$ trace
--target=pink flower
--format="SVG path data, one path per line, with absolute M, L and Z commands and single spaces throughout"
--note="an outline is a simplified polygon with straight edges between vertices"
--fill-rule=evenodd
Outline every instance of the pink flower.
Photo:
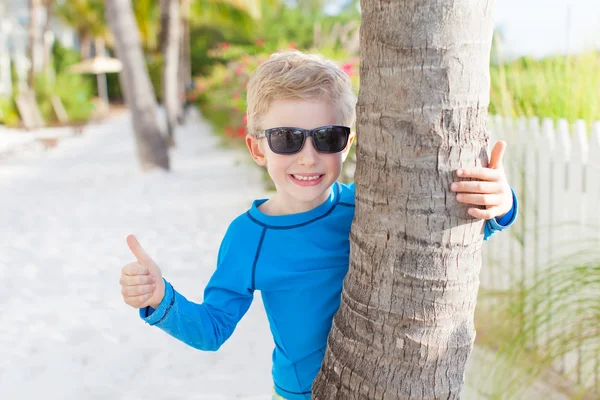
M 237 135 L 240 137 L 244 137 L 246 134 L 246 130 L 244 126 L 239 126 L 237 129 Z
M 289 42 L 288 48 L 291 49 L 297 49 L 297 44 L 293 42 L 291 42 L 290 44 Z
M 342 66 L 343 71 L 348 75 L 351 76 L 353 75 L 353 66 L 351 63 L 347 63 Z

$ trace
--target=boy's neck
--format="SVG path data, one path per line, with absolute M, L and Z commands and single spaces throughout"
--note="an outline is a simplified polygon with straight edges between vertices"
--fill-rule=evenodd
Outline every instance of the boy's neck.
M 331 187 L 326 191 L 325 191 L 321 197 L 309 202 L 302 202 L 292 198 L 285 198 L 288 197 L 278 193 L 276 194 L 258 207 L 261 212 L 267 215 L 274 216 L 279 216 L 303 213 L 311 210 L 323 204 L 330 196 L 332 188 Z

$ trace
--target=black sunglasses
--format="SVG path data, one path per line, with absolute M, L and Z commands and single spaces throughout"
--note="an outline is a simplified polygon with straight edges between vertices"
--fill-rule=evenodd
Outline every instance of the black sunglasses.
M 271 128 L 258 133 L 255 137 L 259 138 L 266 137 L 270 148 L 275 154 L 294 154 L 300 152 L 303 147 L 307 137 L 312 137 L 316 150 L 322 153 L 336 153 L 341 151 L 346 147 L 350 133 L 350 128 L 345 126 L 333 125 L 316 128 L 311 130 L 292 127 L 281 127 Z

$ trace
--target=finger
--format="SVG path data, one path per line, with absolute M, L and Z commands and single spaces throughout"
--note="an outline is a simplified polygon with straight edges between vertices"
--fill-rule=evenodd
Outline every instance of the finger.
M 155 285 L 153 284 L 146 284 L 148 285 L 127 286 L 123 286 L 121 292 L 125 297 L 133 297 L 143 295 L 150 293 L 152 293 L 155 289 Z
M 123 267 L 122 272 L 123 275 L 133 276 L 140 275 L 148 275 L 149 273 L 149 268 L 146 266 L 136 262 L 137 263 L 130 263 Z
M 134 307 L 141 308 L 143 304 L 147 301 L 152 297 L 152 293 L 148 293 L 139 296 L 135 296 L 125 297 L 124 298 L 125 303 Z
M 505 141 L 499 140 L 495 145 L 492 150 L 489 163 L 488 168 L 495 169 L 502 168 L 503 164 L 503 158 L 507 145 Z
M 489 220 L 499 215 L 499 208 L 497 207 L 492 207 L 488 209 L 468 208 L 468 214 L 475 218 L 480 219 Z
M 457 201 L 461 203 L 476 205 L 489 206 L 495 206 L 501 203 L 501 196 L 493 194 L 469 194 L 461 193 L 457 195 Z
M 148 284 L 156 283 L 156 278 L 151 275 L 141 275 L 137 274 L 132 276 L 123 274 L 119 282 L 123 286 L 134 286 Z
M 500 193 L 502 190 L 502 185 L 497 182 L 475 181 L 462 181 L 458 182 L 451 183 L 451 191 L 459 193 L 478 193 L 485 194 Z
M 461 178 L 468 178 L 479 179 L 485 181 L 496 181 L 500 180 L 501 176 L 500 170 L 488 168 L 476 167 L 478 168 L 466 168 L 457 170 L 457 175 Z
M 138 241 L 134 235 L 129 235 L 126 240 L 129 248 L 136 258 L 140 264 L 148 266 L 154 264 L 154 262 L 151 257 L 147 254 Z

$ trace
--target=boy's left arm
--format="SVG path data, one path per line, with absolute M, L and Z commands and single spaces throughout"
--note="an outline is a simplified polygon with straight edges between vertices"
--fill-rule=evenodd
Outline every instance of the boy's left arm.
M 503 230 L 512 224 L 516 218 L 518 209 L 518 204 L 516 195 L 508 183 L 504 170 L 502 160 L 507 144 L 503 141 L 498 141 L 492 151 L 488 168 L 466 168 L 457 170 L 457 177 L 478 179 L 474 181 L 458 181 L 452 183 L 450 189 L 457 194 L 457 201 L 465 204 L 484 207 L 470 207 L 467 212 L 475 218 L 486 220 L 484 232 L 484 240 L 488 239 L 494 232 Z

